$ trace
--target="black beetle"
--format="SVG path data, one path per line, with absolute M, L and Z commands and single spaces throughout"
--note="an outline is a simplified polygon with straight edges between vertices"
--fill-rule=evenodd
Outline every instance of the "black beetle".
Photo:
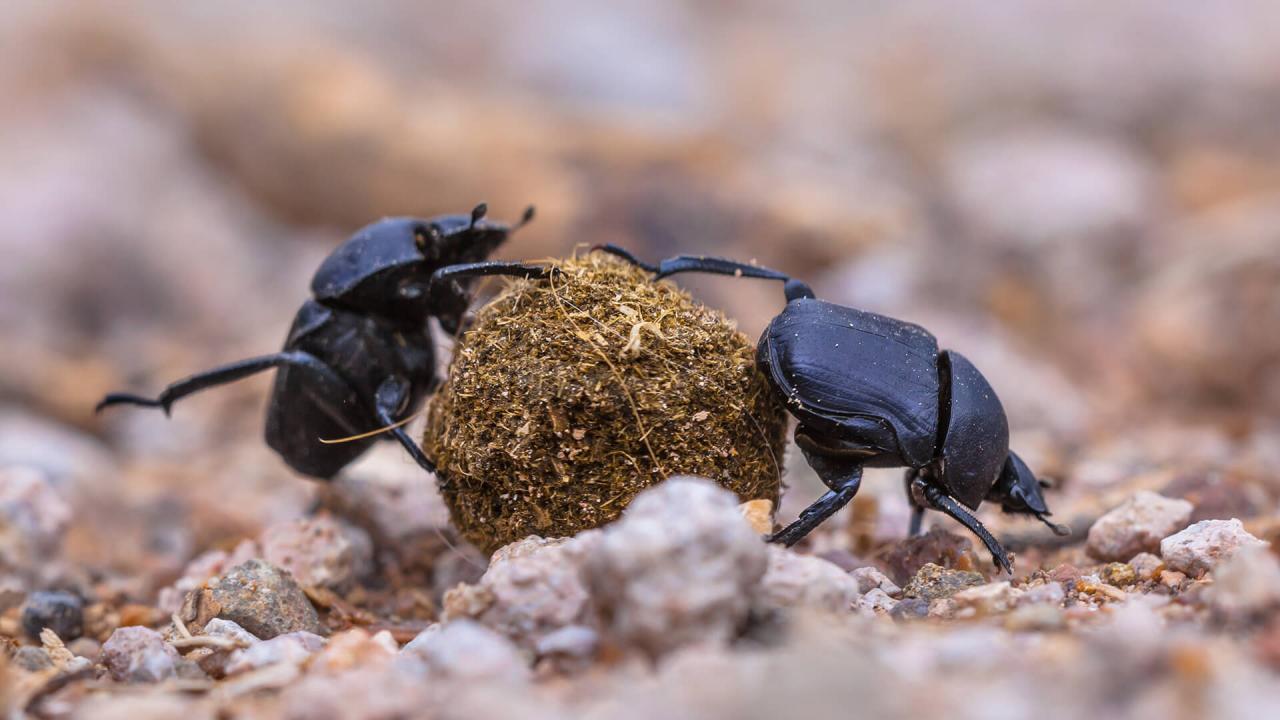
M 809 286 L 775 270 L 720 258 L 689 256 L 672 257 L 656 266 L 644 263 L 615 245 L 597 247 L 649 271 L 658 279 L 682 272 L 699 272 L 782 280 L 788 304 L 761 335 L 756 361 L 797 421 L 795 443 L 829 491 L 803 511 L 798 519 L 769 538 L 790 547 L 854 498 L 860 486 L 864 467 L 906 467 L 906 491 L 913 510 L 910 535 L 918 534 L 925 508 L 939 510 L 960 522 L 983 541 L 999 568 L 1011 573 L 1011 560 L 1001 545 L 971 513 L 984 500 L 999 502 L 1005 512 L 1032 514 L 1061 535 L 1069 531 L 1045 519 L 1050 514 L 1040 489 L 1045 486 L 1008 446 L 1009 430 L 1005 411 L 987 380 L 968 360 L 954 350 L 939 350 L 935 337 L 918 325 L 816 299 Z
M 516 227 L 485 220 L 486 206 L 480 203 L 469 215 L 448 215 L 425 219 L 405 217 L 387 218 L 362 228 L 325 259 L 312 279 L 312 296 L 298 311 L 281 352 L 235 362 L 174 382 L 155 399 L 124 393 L 108 394 L 96 410 L 120 403 L 161 408 L 168 414 L 174 401 L 198 391 L 278 367 L 266 418 L 266 441 L 296 472 L 322 479 L 329 479 L 369 448 L 378 437 L 370 429 L 385 429 L 430 473 L 436 469 L 397 421 L 411 415 L 437 383 L 435 355 L 428 319 L 434 316 L 446 332 L 457 334 L 470 299 L 468 276 L 492 274 L 513 274 L 545 278 L 547 269 L 515 263 L 481 262 L 534 215 L 530 206 Z M 349 442 L 326 444 L 319 439 L 366 435 Z

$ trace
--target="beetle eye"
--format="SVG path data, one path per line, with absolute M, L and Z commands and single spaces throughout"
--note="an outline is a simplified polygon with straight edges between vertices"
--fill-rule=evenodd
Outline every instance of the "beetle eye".
M 422 286 L 416 282 L 408 281 L 403 284 L 399 287 L 398 292 L 401 297 L 409 300 L 413 300 L 422 296 L 423 292 Z
M 414 229 L 414 236 L 415 244 L 419 251 L 426 254 L 427 250 L 440 240 L 441 235 L 439 229 L 433 225 L 428 226 L 419 226 Z

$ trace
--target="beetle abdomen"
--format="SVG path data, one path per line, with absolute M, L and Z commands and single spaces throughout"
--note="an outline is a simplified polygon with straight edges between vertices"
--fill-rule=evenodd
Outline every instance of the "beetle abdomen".
M 939 415 L 938 349 L 936 339 L 924 329 L 910 323 L 814 299 L 792 300 L 768 328 L 758 351 L 775 384 L 801 419 L 825 427 L 826 431 L 849 435 L 859 434 L 858 423 L 842 422 L 854 418 L 870 418 L 884 421 L 894 429 L 903 462 L 920 468 L 933 459 Z

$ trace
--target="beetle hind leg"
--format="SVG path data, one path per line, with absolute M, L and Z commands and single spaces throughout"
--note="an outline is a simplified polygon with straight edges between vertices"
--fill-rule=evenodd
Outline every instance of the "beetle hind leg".
M 161 408 L 167 416 L 174 402 L 186 396 L 208 388 L 236 381 L 263 371 L 299 361 L 299 353 L 283 352 L 246 359 L 225 365 L 184 378 L 169 385 L 154 399 L 128 393 L 110 393 L 95 408 L 96 413 L 108 407 L 121 404 Z
M 614 244 L 602 244 L 592 248 L 617 256 L 628 262 L 654 274 L 654 279 L 659 280 L 678 273 L 689 272 L 697 272 L 730 276 L 777 280 L 784 282 L 785 296 L 788 301 L 800 298 L 812 298 L 816 296 L 807 285 L 779 271 L 761 266 L 718 257 L 682 255 L 666 259 L 656 266 L 641 261 L 628 251 Z
M 830 490 L 804 510 L 796 520 L 769 538 L 769 542 L 780 543 L 788 547 L 795 544 L 823 522 L 850 502 L 859 490 L 863 471 L 861 463 L 842 459 L 834 459 L 806 453 L 806 458 Z

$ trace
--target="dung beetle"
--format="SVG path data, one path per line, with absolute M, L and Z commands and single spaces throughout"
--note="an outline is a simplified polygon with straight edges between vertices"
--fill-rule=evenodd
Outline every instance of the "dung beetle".
M 228 364 L 173 382 L 154 399 L 126 393 L 110 393 L 96 406 L 98 411 L 117 403 L 161 408 L 167 415 L 175 401 L 204 389 L 239 380 L 271 368 L 278 369 L 266 416 L 265 440 L 297 473 L 328 480 L 369 448 L 384 429 L 429 473 L 436 468 L 400 425 L 437 385 L 435 351 L 427 319 L 435 317 L 444 331 L 456 335 L 471 298 L 468 277 L 498 273 L 545 277 L 547 269 L 515 263 L 482 262 L 516 230 L 533 218 L 532 206 L 515 227 L 486 220 L 487 205 L 480 204 L 468 215 L 447 215 L 424 219 L 408 217 L 386 218 L 364 227 L 335 249 L 321 264 L 311 282 L 312 297 L 297 312 L 282 351 Z M 325 444 L 320 439 L 361 436 L 348 442 Z
M 957 520 L 982 540 L 1000 569 L 1012 573 L 1012 563 L 1005 549 L 971 513 L 985 500 L 999 503 L 1005 512 L 1033 515 L 1061 535 L 1069 530 L 1053 523 L 1040 488 L 1047 487 L 1008 446 L 1009 430 L 1005 411 L 986 378 L 963 356 L 954 350 L 939 350 L 935 337 L 919 325 L 819 300 L 807 285 L 769 268 L 714 257 L 678 256 L 653 266 L 614 245 L 596 246 L 662 278 L 681 272 L 700 272 L 783 281 L 787 307 L 769 323 L 757 346 L 757 364 L 798 422 L 794 436 L 800 451 L 829 490 L 769 540 L 791 546 L 852 500 L 860 486 L 864 467 L 906 467 L 905 485 L 912 512 L 910 535 L 918 535 L 925 509 L 935 509 Z

